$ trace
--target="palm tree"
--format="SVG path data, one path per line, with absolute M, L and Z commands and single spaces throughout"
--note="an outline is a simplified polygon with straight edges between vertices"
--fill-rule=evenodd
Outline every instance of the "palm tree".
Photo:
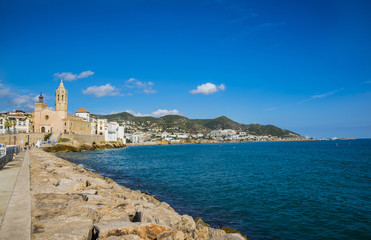
M 10 132 L 10 127 L 14 126 L 13 125 L 11 121 L 12 120 L 6 119 L 4 125 L 4 126 L 8 131 L 9 134 Z

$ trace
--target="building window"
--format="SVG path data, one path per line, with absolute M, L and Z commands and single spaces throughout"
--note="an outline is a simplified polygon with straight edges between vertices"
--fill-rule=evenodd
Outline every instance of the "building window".
M 48 114 L 47 116 L 46 114 L 45 119 L 48 120 L 49 118 Z
M 58 102 L 60 100 L 59 93 L 58 95 Z
M 63 94 L 62 96 L 62 102 L 63 100 Z
M 67 126 L 67 122 L 65 122 L 65 126 Z

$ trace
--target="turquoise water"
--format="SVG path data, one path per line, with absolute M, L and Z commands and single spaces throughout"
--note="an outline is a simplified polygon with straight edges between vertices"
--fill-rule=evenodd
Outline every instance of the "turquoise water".
M 188 214 L 194 217 L 199 216 L 214 227 L 229 226 L 243 232 L 251 239 L 371 239 L 371 139 L 350 141 L 247 143 L 152 146 L 140 146 L 123 149 L 107 150 L 78 153 L 66 153 L 58 155 L 113 179 L 119 183 L 133 189 L 137 189 L 156 195 L 160 200 L 168 202 L 174 209 L 183 214 Z

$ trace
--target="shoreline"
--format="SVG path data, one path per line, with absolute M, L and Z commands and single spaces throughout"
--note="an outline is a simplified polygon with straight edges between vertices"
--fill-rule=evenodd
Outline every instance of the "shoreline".
M 357 138 L 340 138 L 342 139 L 330 140 L 317 139 L 289 140 L 278 140 L 258 141 L 218 141 L 198 142 L 193 142 L 175 143 L 171 143 L 153 142 L 133 143 L 126 143 L 126 146 L 146 146 L 165 145 L 181 145 L 200 144 L 213 144 L 232 143 L 252 143 L 281 142 L 301 142 L 320 141 L 342 141 L 353 140 L 357 140 Z
M 165 240 L 176 239 L 209 239 L 218 240 L 229 239 L 241 240 L 245 238 L 232 229 L 225 228 L 225 230 L 212 228 L 200 219 L 194 219 L 190 216 L 177 213 L 171 206 L 158 200 L 153 196 L 141 192 L 137 190 L 135 191 L 118 184 L 110 178 L 106 178 L 92 171 L 39 149 L 31 149 L 30 154 L 30 164 L 32 211 L 32 239 L 60 239 L 89 239 L 126 239 L 130 240 L 151 239 Z

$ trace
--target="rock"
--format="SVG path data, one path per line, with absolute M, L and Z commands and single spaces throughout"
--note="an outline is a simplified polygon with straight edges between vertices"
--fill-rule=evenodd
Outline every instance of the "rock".
M 200 217 L 196 217 L 195 221 L 196 225 L 197 228 L 202 227 L 210 227 L 209 224 L 205 223 Z
M 210 238 L 209 240 L 244 240 L 246 239 L 239 234 L 237 233 L 233 233 L 231 234 L 227 234 L 223 236 Z
M 185 238 L 185 236 L 183 232 L 179 231 L 167 231 L 165 232 L 164 232 L 157 236 L 157 240 L 184 240 Z
M 85 190 L 81 192 L 81 194 L 90 195 L 97 195 L 98 193 L 98 191 L 94 189 L 88 189 L 90 190 Z
M 193 220 L 191 216 L 178 214 L 169 204 L 159 201 L 152 196 L 138 191 L 134 191 L 119 185 L 109 178 L 104 178 L 98 174 L 69 162 L 37 149 L 32 149 L 30 153 L 30 161 L 32 212 L 32 239 L 98 239 L 117 240 L 115 239 L 140 240 L 156 239 L 160 240 L 181 239 L 202 239 L 217 238 L 227 234 L 223 230 L 211 228 L 200 219 Z M 229 240 L 236 236 L 228 234 Z
M 229 233 L 235 233 L 240 234 L 243 238 L 247 240 L 247 236 L 236 230 L 232 228 L 224 226 L 225 227 L 220 228 L 223 230 L 228 234 Z
M 102 224 L 98 224 L 95 226 L 99 231 L 99 238 L 104 239 L 108 238 L 112 236 L 122 236 L 134 234 L 141 238 L 145 240 L 153 240 L 157 238 L 157 236 L 166 231 L 171 231 L 171 229 L 167 227 L 154 224 L 149 224 L 125 222 L 117 223 Z
M 58 143 L 54 145 L 47 151 L 54 152 L 80 152 L 81 150 L 79 143 L 78 145 L 77 145 L 69 143 Z

